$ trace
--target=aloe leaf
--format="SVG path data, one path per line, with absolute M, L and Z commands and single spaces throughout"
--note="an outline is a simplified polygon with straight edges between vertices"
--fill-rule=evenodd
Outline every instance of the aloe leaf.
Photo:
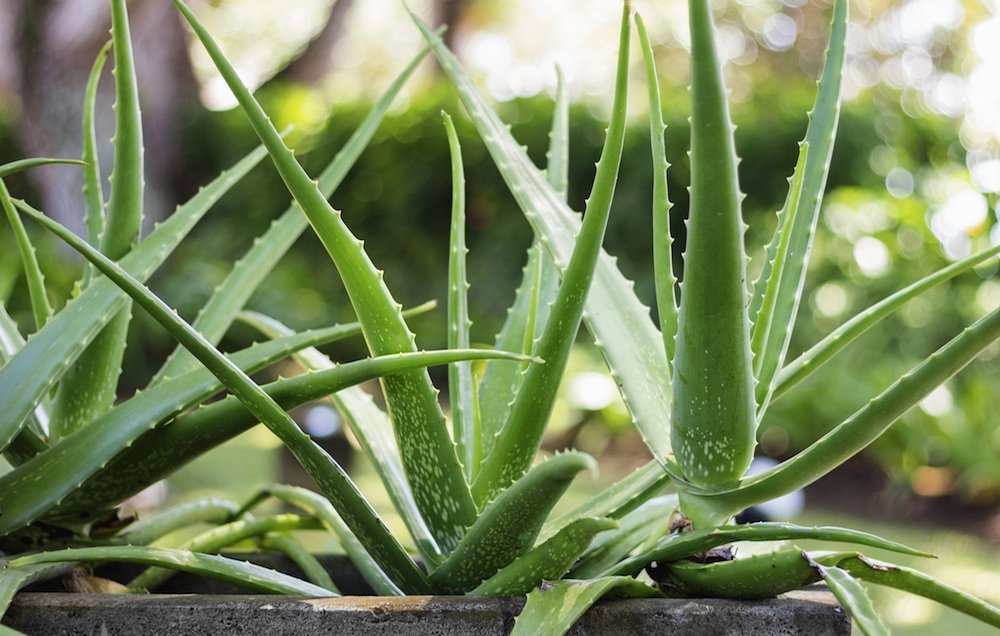
M 0 618 L 4 615 L 19 590 L 33 583 L 56 578 L 69 572 L 76 565 L 73 563 L 43 564 L 19 567 L 20 568 L 5 567 L 4 560 L 0 559 Z
M 915 594 L 942 604 L 1000 629 L 1000 609 L 986 602 L 914 569 L 871 559 L 860 554 L 846 556 L 818 557 L 818 561 L 845 570 L 851 575 L 861 580 Z
M 671 467 L 669 426 L 670 394 L 664 384 L 671 374 L 662 345 L 662 339 L 649 317 L 649 311 L 635 296 L 632 283 L 621 274 L 612 258 L 601 253 L 587 299 L 585 319 L 615 378 L 637 427 L 654 456 L 667 467 Z M 565 271 L 581 227 L 580 217 L 569 208 L 513 138 L 506 126 L 475 87 L 454 56 L 437 36 L 414 15 L 414 21 L 437 57 L 442 68 L 450 79 L 505 181 L 525 216 L 560 271 Z
M 601 489 L 599 493 L 569 511 L 547 521 L 540 534 L 542 540 L 549 538 L 560 529 L 575 520 L 586 517 L 603 517 L 620 518 L 627 514 L 661 492 L 668 483 L 670 478 L 656 461 L 650 461 L 626 477 L 611 485 Z
M 708 0 L 691 0 L 690 7 L 692 99 L 691 136 L 691 168 L 692 178 L 684 273 L 681 290 L 673 381 L 672 441 L 684 478 L 697 485 L 714 486 L 739 480 L 749 466 L 755 444 L 755 408 L 747 300 L 744 234 L 733 132 L 720 63 L 715 46 L 714 27 Z
M 45 518 L 55 519 L 106 510 L 151 484 L 165 477 L 203 453 L 253 427 L 259 420 L 245 409 L 237 398 L 231 397 L 180 416 L 167 426 L 157 428 L 142 435 L 90 479 L 71 491 L 62 503 Z M 266 386 L 265 390 L 285 409 L 291 409 L 377 377 L 423 366 L 432 366 L 464 359 L 476 360 L 503 357 L 520 360 L 522 356 L 487 350 L 466 350 L 462 351 L 436 351 L 383 356 L 278 381 Z M 88 462 L 88 446 L 74 445 L 66 448 L 66 456 L 76 462 Z M 124 404 L 130 404 L 147 393 L 143 393 Z
M 97 547 L 57 550 L 33 554 L 16 559 L 8 563 L 8 569 L 40 564 L 67 562 L 125 562 L 166 567 L 228 582 L 257 592 L 315 597 L 325 597 L 336 596 L 333 592 L 282 573 L 245 562 L 215 555 L 198 554 L 183 550 L 142 546 L 119 546 L 115 547 Z
M 861 531 L 831 526 L 806 527 L 788 523 L 764 522 L 737 526 L 731 526 L 673 534 L 662 539 L 653 549 L 625 560 L 613 568 L 611 573 L 634 576 L 650 563 L 663 563 L 682 559 L 735 541 L 776 541 L 810 539 L 850 543 L 883 549 L 903 554 L 925 557 L 934 555 Z
M 110 177 L 110 190 L 105 227 L 100 242 L 101 251 L 115 261 L 126 255 L 138 239 L 142 221 L 143 199 L 143 143 L 137 83 L 125 0 L 113 0 L 111 10 L 116 100 L 115 105 L 116 121 L 113 142 L 115 154 L 113 167 Z M 61 381 L 55 399 L 50 435 L 55 440 L 72 433 L 108 410 L 115 400 L 131 315 L 131 305 L 126 303 L 115 315 L 80 356 Z
M 303 488 L 284 485 L 272 485 L 264 488 L 250 500 L 253 506 L 264 497 L 271 496 L 302 509 L 315 516 L 328 531 L 334 534 L 347 555 L 366 581 L 377 594 L 385 596 L 396 596 L 404 594 L 394 582 L 389 579 L 351 530 L 347 526 L 332 505 L 324 497 Z
M 35 167 L 58 164 L 77 165 L 86 165 L 84 161 L 74 159 L 56 158 L 29 158 L 1 164 L 0 165 L 0 179 Z
M 737 488 L 713 493 L 706 490 L 690 498 L 699 500 L 700 504 L 725 514 L 733 514 L 751 505 L 772 499 L 803 487 L 815 481 L 873 442 L 899 417 L 968 364 L 1000 337 L 1000 309 L 996 309 L 966 329 L 903 376 L 847 419 L 800 453 L 771 469 L 742 481 Z
M 0 413 L 0 448 L 6 447 L 31 412 L 100 330 L 125 303 L 126 296 L 108 280 L 95 282 L 73 299 L 26 343 L 22 351 L 0 370 L 0 403 L 5 407 Z M 224 172 L 161 224 L 121 262 L 121 266 L 141 280 L 147 279 L 218 199 L 222 196 L 267 155 L 263 149 L 258 149 Z
M 467 296 L 469 287 L 466 270 L 466 256 L 468 252 L 465 240 L 465 176 L 460 144 L 452 119 L 446 112 L 442 112 L 450 150 L 452 185 L 452 203 L 449 251 L 448 290 L 447 298 L 448 328 L 447 338 L 448 348 L 470 348 L 470 332 L 472 323 L 469 317 Z M 461 362 L 449 366 L 448 373 L 449 400 L 454 438 L 458 456 L 464 467 L 467 480 L 471 481 L 474 468 L 481 460 L 481 442 L 475 384 L 471 363 Z
M 345 521 L 388 575 L 403 589 L 410 592 L 428 591 L 427 579 L 389 531 L 350 478 L 329 454 L 309 438 L 277 403 L 228 358 L 222 354 L 162 301 L 115 263 L 54 221 L 32 212 L 34 218 L 85 257 L 140 305 L 176 339 L 193 353 L 209 371 L 219 379 L 247 409 L 273 432 L 292 453 L 342 515 Z
M 306 579 L 316 585 L 339 594 L 340 592 L 328 573 L 318 559 L 309 552 L 302 544 L 286 533 L 273 532 L 267 534 L 258 542 L 261 548 L 281 553 L 291 560 L 303 573 Z
M 754 356 L 754 372 L 758 381 L 756 392 L 758 413 L 762 413 L 766 408 L 779 359 L 783 354 L 783 350 L 778 346 L 772 346 L 772 338 L 784 337 L 784 332 L 791 332 L 791 325 L 785 325 L 782 333 L 777 333 L 778 329 L 774 325 L 776 308 L 782 275 L 786 266 L 795 267 L 787 262 L 788 257 L 794 257 L 789 251 L 793 230 L 801 201 L 804 167 L 808 161 L 809 147 L 806 141 L 801 147 L 796 167 L 790 182 L 791 188 L 788 195 L 788 201 L 783 212 L 784 217 L 780 227 L 780 235 L 775 256 L 771 264 L 771 272 L 761 306 L 756 316 L 752 333 L 751 346 Z
M 560 636 L 566 633 L 587 610 L 604 595 L 612 593 L 617 596 L 635 598 L 647 598 L 663 596 L 653 588 L 630 577 L 604 577 L 599 579 L 585 580 L 564 580 L 551 583 L 545 583 L 528 595 L 524 608 L 516 620 L 511 636 L 532 636 L 544 634 L 546 636 Z
M 13 231 L 24 269 L 34 318 L 37 329 L 41 329 L 54 312 L 47 296 L 44 280 L 44 276 L 40 268 L 35 250 L 28 236 L 24 226 L 13 205 L 12 200 L 4 182 L 0 178 L 0 202 Z
M 478 503 L 490 500 L 526 471 L 534 459 L 552 409 L 569 354 L 577 334 L 607 225 L 623 148 L 628 84 L 628 68 L 631 22 L 631 7 L 626 3 L 623 8 L 615 93 L 611 120 L 581 229 L 538 345 L 537 353 L 547 364 L 530 366 L 525 374 L 504 425 L 472 486 L 473 495 Z
M 531 354 L 548 318 L 549 310 L 558 290 L 559 274 L 552 260 L 546 255 L 540 242 L 536 239 L 529 250 L 521 281 L 515 293 L 515 299 L 508 311 L 504 324 L 496 339 L 495 349 L 513 350 L 519 347 L 522 352 Z M 523 377 L 525 366 L 503 361 L 492 361 L 487 366 L 478 392 L 482 445 L 481 456 L 488 456 L 509 413 L 511 404 Z M 545 175 L 548 182 L 565 204 L 568 185 L 569 145 L 569 98 L 561 68 L 556 66 L 557 86 Z M 473 477 L 478 474 L 479 466 L 474 466 Z
M 43 436 L 47 429 L 48 419 L 47 405 L 41 404 L 36 407 L 28 426 L 22 429 L 20 433 L 4 451 L 4 456 L 13 467 L 20 464 L 46 449 L 48 445 Z M 15 321 L 11 318 L 2 303 L 0 303 L 0 367 L 6 364 L 24 345 L 24 340 Z
M 799 180 L 802 189 L 797 197 L 789 193 L 775 233 L 766 250 L 767 262 L 753 288 L 750 315 L 755 320 L 754 331 L 767 328 L 767 336 L 754 336 L 767 342 L 769 363 L 763 367 L 763 378 L 757 389 L 758 403 L 766 407 L 774 371 L 782 367 L 797 313 L 813 238 L 815 234 L 840 114 L 840 97 L 845 56 L 849 5 L 848 0 L 837 0 L 834 4 L 830 38 L 826 54 L 826 59 L 803 145 L 808 146 L 809 156 L 796 171 L 792 181 L 792 191 Z M 774 309 L 766 324 L 758 326 L 760 309 L 767 294 L 774 296 Z M 782 259 L 784 263 L 777 274 L 772 271 L 772 264 L 778 256 L 780 238 L 787 230 L 790 234 Z M 798 210 L 794 215 L 789 213 L 793 206 Z M 789 223 L 792 228 L 785 230 L 784 223 Z
M 313 517 L 305 517 L 293 514 L 280 514 L 266 517 L 239 519 L 214 528 L 196 536 L 182 544 L 178 549 L 196 553 L 216 553 L 239 542 L 271 532 L 276 532 L 305 529 L 321 529 L 322 525 Z M 146 591 L 153 590 L 174 575 L 172 570 L 160 567 L 150 567 L 135 577 L 126 586 L 132 591 Z
M 199 313 L 193 325 L 211 342 L 218 343 L 237 315 L 267 275 L 308 226 L 308 221 L 294 201 L 280 218 L 274 221 L 266 233 L 257 239 L 252 247 L 236 264 Z M 363 121 L 318 177 L 319 187 L 324 196 L 332 195 L 368 144 L 398 93 L 428 52 L 425 48 L 416 55 L 374 104 Z M 197 367 L 197 360 L 179 345 L 154 377 L 153 384 L 165 377 L 172 377 Z
M 545 581 L 558 580 L 569 571 L 573 564 L 588 547 L 596 535 L 618 527 L 617 521 L 605 518 L 584 518 L 576 520 L 564 527 L 556 534 L 500 570 L 469 593 L 475 596 L 518 596 L 527 594 Z
M 858 628 L 865 636 L 889 636 L 890 631 L 881 619 L 872 604 L 871 600 L 863 586 L 847 571 L 838 567 L 825 566 L 812 559 L 808 554 L 802 553 L 808 562 L 820 575 L 827 586 L 837 599 L 842 607 L 851 615 L 853 626 Z
M 777 375 L 772 400 L 776 400 L 814 372 L 838 353 L 883 319 L 901 307 L 911 299 L 1000 254 L 1000 244 L 951 264 L 896 292 L 866 309 L 843 324 L 784 367 Z
M 388 416 L 375 404 L 370 395 L 360 388 L 350 388 L 328 396 L 339 411 L 380 478 L 394 507 L 401 517 L 422 557 L 430 564 L 435 565 L 443 560 L 444 556 L 420 513 L 405 475 Z M 292 331 L 280 322 L 262 315 L 242 313 L 244 320 L 269 337 L 274 338 L 290 335 Z M 310 371 L 319 371 L 334 368 L 334 363 L 325 355 L 314 349 L 305 349 L 293 355 L 296 361 Z
M 669 218 L 672 205 L 669 199 L 667 180 L 667 172 L 670 166 L 666 159 L 665 140 L 666 125 L 663 119 L 659 82 L 653 51 L 641 16 L 636 13 L 636 24 L 645 66 L 648 92 L 650 138 L 653 167 L 653 207 L 652 212 L 653 234 L 653 263 L 659 324 L 668 361 L 673 361 L 677 328 L 677 306 L 675 296 L 676 278 L 673 272 L 672 259 L 672 238 L 670 233 Z
M 285 145 L 260 106 L 238 76 L 208 32 L 181 0 L 173 0 L 201 41 L 242 107 L 251 124 L 267 148 L 278 171 L 334 261 L 364 329 L 366 341 L 373 355 L 416 351 L 414 336 L 399 313 L 400 307 L 392 298 L 380 272 L 375 268 L 359 241 L 344 224 L 339 211 L 334 210 Z M 408 478 L 425 520 L 444 550 L 456 544 L 468 526 L 475 520 L 477 512 L 433 387 L 425 370 L 394 375 L 381 380 Z
M 724 561 L 705 563 L 690 561 L 657 562 L 657 566 L 650 573 L 665 593 L 672 596 L 728 598 L 744 600 L 771 598 L 783 593 L 794 590 L 819 580 L 821 576 L 808 562 L 804 553 L 798 547 Z
M 594 578 L 605 574 L 624 559 L 644 545 L 651 550 L 660 538 L 667 534 L 677 505 L 677 496 L 665 496 L 647 502 L 621 519 L 618 529 L 604 534 L 592 543 L 588 550 L 579 559 L 570 572 L 569 578 L 580 579 Z
M 231 520 L 240 508 L 233 502 L 225 499 L 210 497 L 180 504 L 133 522 L 116 534 L 116 540 L 133 545 L 146 545 L 178 529 L 201 523 L 222 524 Z
M 105 213 L 103 192 L 99 160 L 95 113 L 98 88 L 102 72 L 112 44 L 110 40 L 99 51 L 93 64 L 86 87 L 83 107 L 82 142 L 83 149 L 82 156 L 85 163 L 84 172 L 84 193 L 86 204 L 85 224 L 87 232 L 87 238 L 91 245 L 98 246 L 104 231 Z M 87 278 L 88 283 L 92 274 L 92 268 L 88 267 Z
M 475 523 L 444 562 L 431 575 L 431 581 L 445 593 L 462 593 L 474 588 L 525 553 L 532 547 L 545 520 L 577 474 L 585 470 L 596 470 L 596 463 L 590 456 L 576 452 L 568 452 L 551 457 L 533 468 L 486 506 Z
M 79 485 L 132 443 L 142 433 L 209 397 L 223 386 L 209 371 L 203 369 L 192 372 L 137 395 L 107 413 L 6 475 L 0 478 L 0 508 L 5 512 L 0 518 L 0 535 L 35 519 L 77 489 Z M 327 340 L 331 334 L 340 335 L 351 327 L 336 326 L 332 328 L 299 334 L 254 346 L 233 355 L 234 364 L 253 372 L 282 359 L 297 349 Z M 136 484 L 138 476 L 133 473 L 123 477 L 140 489 L 150 484 Z M 347 372 L 349 367 L 361 368 L 373 361 L 362 361 L 341 367 Z

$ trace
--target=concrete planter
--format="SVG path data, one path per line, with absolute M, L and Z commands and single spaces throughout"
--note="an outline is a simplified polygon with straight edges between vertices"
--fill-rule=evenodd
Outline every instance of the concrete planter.
M 233 590 L 180 574 L 171 581 L 170 592 L 188 588 L 188 593 L 144 595 L 113 595 L 28 591 L 17 596 L 3 623 L 31 635 L 110 635 L 191 635 L 282 634 L 307 636 L 323 634 L 445 636 L 503 635 L 509 632 L 524 600 L 511 598 L 345 596 L 328 600 L 259 595 L 225 594 Z M 570 634 L 678 634 L 728 636 L 759 634 L 849 636 L 851 622 L 824 588 L 810 588 L 765 601 L 733 601 L 717 599 L 643 599 L 607 601 L 595 605 L 572 630 Z M 350 568 L 344 568 L 342 559 L 333 557 L 326 560 L 337 583 L 346 594 L 363 592 L 364 584 Z M 285 565 L 269 560 L 268 565 Z

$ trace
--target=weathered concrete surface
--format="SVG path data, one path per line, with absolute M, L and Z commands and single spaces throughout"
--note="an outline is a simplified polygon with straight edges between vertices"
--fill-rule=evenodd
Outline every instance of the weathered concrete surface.
M 274 596 L 136 595 L 122 596 L 23 592 L 16 598 L 3 623 L 33 636 L 101 635 L 103 627 L 108 635 L 158 635 L 224 636 L 249 634 L 311 636 L 321 634 L 435 636 L 490 636 L 508 634 L 524 599 L 447 597 L 347 597 L 331 599 L 301 599 Z M 602 602 L 593 607 L 570 633 L 575 634 L 730 636 L 769 635 L 849 636 L 850 622 L 829 593 L 819 589 L 808 589 L 770 600 L 749 602 L 714 599 L 642 599 Z

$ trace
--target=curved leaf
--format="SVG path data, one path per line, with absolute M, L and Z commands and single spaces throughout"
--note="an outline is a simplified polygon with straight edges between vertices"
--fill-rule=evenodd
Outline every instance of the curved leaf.
M 606 594 L 632 598 L 645 598 L 663 596 L 653 588 L 630 577 L 604 577 L 585 581 L 575 580 L 565 580 L 543 585 L 529 594 L 524 608 L 516 620 L 511 636 L 533 636 L 543 634 L 547 636 L 560 636 L 569 630 L 590 606 Z

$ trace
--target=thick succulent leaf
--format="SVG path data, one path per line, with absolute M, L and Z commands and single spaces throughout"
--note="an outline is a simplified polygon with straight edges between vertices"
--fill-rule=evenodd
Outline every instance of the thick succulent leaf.
M 602 517 L 621 518 L 650 499 L 660 494 L 671 479 L 657 462 L 650 461 L 626 477 L 615 483 L 600 490 L 600 492 L 575 508 L 546 522 L 540 534 L 542 540 L 549 538 L 560 529 L 577 519 L 588 517 Z
M 753 290 L 750 314 L 755 321 L 754 330 L 767 329 L 767 335 L 758 338 L 766 343 L 766 364 L 762 365 L 760 385 L 757 390 L 758 403 L 766 407 L 775 371 L 783 365 L 802 294 L 808 260 L 817 224 L 830 163 L 840 112 L 840 97 L 844 66 L 849 8 L 849 0 L 835 0 L 830 37 L 823 71 L 803 146 L 808 146 L 808 157 L 797 169 L 774 236 L 766 251 L 767 262 Z M 774 309 L 766 321 L 758 326 L 759 311 L 769 293 L 774 299 Z M 780 249 L 785 252 L 781 258 L 783 264 L 778 272 L 773 266 L 777 258 L 786 223 L 791 225 L 787 242 Z M 798 196 L 793 196 L 797 181 L 801 184 Z M 798 211 L 794 214 L 790 213 L 793 207 Z
M 344 551 L 363 577 L 377 594 L 385 596 L 396 596 L 404 594 L 382 570 L 351 530 L 346 525 L 329 501 L 320 495 L 299 487 L 283 485 L 272 485 L 262 489 L 250 502 L 249 507 L 267 497 L 274 497 L 286 503 L 302 509 L 315 516 L 328 531 L 334 534 Z
M 725 561 L 706 563 L 685 560 L 668 562 L 659 562 L 649 573 L 664 592 L 672 596 L 729 598 L 745 600 L 770 598 L 820 580 L 820 575 L 808 562 L 803 552 L 796 547 Z
M 300 543 L 287 533 L 273 532 L 265 535 L 258 543 L 263 550 L 275 551 L 287 557 L 302 571 L 308 581 L 323 588 L 339 594 L 340 592 L 332 580 L 329 574 L 319 560 Z
M 106 510 L 151 484 L 165 477 L 203 453 L 253 427 L 259 420 L 246 410 L 236 398 L 232 397 L 179 416 L 170 425 L 156 428 L 142 436 L 112 460 L 92 478 L 70 492 L 62 503 L 47 518 L 62 518 Z M 486 350 L 436 351 L 384 356 L 327 370 L 284 379 L 266 386 L 266 390 L 284 409 L 288 410 L 380 376 L 419 367 L 444 364 L 463 359 L 478 360 L 505 356 L 520 360 L 521 356 Z M 71 455 L 75 456 L 87 453 L 86 447 L 73 446 Z M 87 461 L 84 457 L 74 461 Z
M 127 254 L 138 239 L 143 215 L 143 141 L 137 82 L 125 0 L 111 0 L 111 32 L 113 48 L 116 99 L 115 106 L 114 164 L 109 180 L 110 190 L 105 227 L 100 242 L 100 250 L 114 261 Z M 77 430 L 110 409 L 115 400 L 131 315 L 131 304 L 126 304 L 115 315 L 69 369 L 60 383 L 53 408 L 50 436 L 56 440 Z
M 539 448 L 580 323 L 600 252 L 613 198 L 624 143 L 631 25 L 631 7 L 626 3 L 623 8 L 614 100 L 611 120 L 582 225 L 571 257 L 563 273 L 561 284 L 550 310 L 550 315 L 537 345 L 537 354 L 547 363 L 529 367 L 518 389 L 506 421 L 472 485 L 473 496 L 480 503 L 491 500 L 529 468 Z
M 375 404 L 370 395 L 360 388 L 349 388 L 329 396 L 375 469 L 385 487 L 386 493 L 404 522 L 422 557 L 433 566 L 443 560 L 444 556 L 420 513 L 405 475 L 388 416 Z M 245 321 L 269 337 L 274 338 L 290 335 L 292 331 L 286 326 L 277 321 L 259 314 L 240 314 Z M 311 372 L 335 368 L 335 364 L 324 354 L 315 349 L 305 349 L 293 355 L 296 361 Z
M 81 483 L 103 467 L 144 432 L 197 404 L 220 390 L 222 384 L 208 370 L 202 369 L 181 376 L 137 395 L 56 444 L 0 479 L 0 531 L 1 535 L 35 519 L 57 504 L 64 497 L 74 492 Z M 254 346 L 232 355 L 233 363 L 251 373 L 284 358 L 297 349 L 320 343 L 351 330 L 350 326 L 338 326 L 332 328 L 299 334 Z M 135 484 L 136 475 L 124 476 L 140 488 L 146 485 Z M 362 365 L 373 361 L 360 361 L 340 368 Z
M 0 370 L 0 403 L 5 406 L 0 415 L 0 448 L 5 448 L 31 412 L 100 330 L 123 305 L 127 297 L 109 281 L 103 280 L 85 289 L 48 322 L 45 328 L 31 337 L 20 354 Z M 121 266 L 141 280 L 147 279 L 218 199 L 222 196 L 267 155 L 260 149 L 251 153 L 200 191 L 150 234 L 143 242 L 121 261 Z
M 4 560 L 0 559 L 0 619 L 4 615 L 19 590 L 33 583 L 56 578 L 70 571 L 76 565 L 72 563 L 40 564 L 16 568 L 6 567 Z
M 827 586 L 837 599 L 842 607 L 850 614 L 853 626 L 866 636 L 889 636 L 890 631 L 880 617 L 872 604 L 871 600 L 863 586 L 844 569 L 822 565 L 803 553 L 812 567 L 818 572 Z
M 451 159 L 452 197 L 447 303 L 447 343 L 449 348 L 470 348 L 470 332 L 472 323 L 468 311 L 468 285 L 466 267 L 466 256 L 468 252 L 465 240 L 465 176 L 460 144 L 452 119 L 447 113 L 442 112 L 447 135 Z M 463 465 L 467 481 L 471 481 L 474 469 L 481 460 L 481 433 L 479 422 L 476 387 L 471 362 L 461 362 L 450 365 L 448 371 L 448 382 L 453 434 L 459 458 Z
M 815 481 L 873 442 L 899 417 L 968 364 L 1000 337 L 1000 309 L 996 309 L 966 329 L 911 370 L 847 419 L 800 453 L 771 469 L 742 481 L 736 489 L 714 492 L 687 493 L 691 501 L 723 515 L 731 515 L 750 506 L 797 490 Z
M 13 466 L 17 466 L 47 448 L 48 444 L 43 437 L 45 433 L 49 419 L 47 405 L 42 403 L 36 407 L 28 425 L 22 429 L 20 433 L 4 451 L 4 457 Z M 0 367 L 6 364 L 24 345 L 24 340 L 16 323 L 7 312 L 5 307 L 0 302 Z
M 322 525 L 312 516 L 305 517 L 287 513 L 267 517 L 239 519 L 213 528 L 190 539 L 176 548 L 194 553 L 217 553 L 237 543 L 260 536 L 269 532 L 277 532 L 306 529 L 322 529 Z M 131 591 L 148 591 L 153 590 L 170 578 L 174 573 L 171 569 L 154 566 L 145 570 L 131 580 L 127 586 Z
M 662 338 L 650 319 L 648 310 L 635 296 L 632 283 L 621 274 L 612 258 L 602 253 L 598 261 L 586 304 L 585 320 L 603 354 L 645 442 L 656 458 L 671 467 L 669 429 L 670 395 L 668 389 L 670 371 L 662 345 Z M 427 26 L 414 17 L 415 21 L 459 95 L 507 185 L 558 269 L 564 272 L 581 228 L 580 216 L 570 209 L 513 138 L 507 127 L 476 88 L 451 52 Z
M 334 592 L 270 569 L 226 557 L 193 553 L 188 551 L 144 546 L 117 546 L 68 549 L 37 553 L 19 558 L 8 563 L 8 569 L 40 564 L 70 562 L 124 562 L 166 567 L 228 582 L 257 592 L 315 597 L 337 596 Z
M 754 454 L 756 421 L 747 300 L 744 233 L 734 140 L 720 61 L 716 48 L 709 0 L 691 0 L 690 7 L 692 99 L 690 207 L 678 319 L 676 351 L 673 363 L 671 434 L 675 456 L 686 479 L 700 486 L 715 486 L 736 481 L 745 473 Z M 704 522 L 696 518 L 696 526 Z
M 210 497 L 176 505 L 133 522 L 117 533 L 115 539 L 123 543 L 133 545 L 143 545 L 151 543 L 176 530 L 201 523 L 222 524 L 233 519 L 240 508 L 233 502 L 225 499 Z
M 251 249 L 239 260 L 199 313 L 193 324 L 210 342 L 218 343 L 253 293 L 276 264 L 308 226 L 308 221 L 294 201 L 280 218 L 274 221 L 266 233 L 257 239 Z M 317 179 L 320 191 L 328 197 L 335 191 L 370 141 L 399 91 L 427 54 L 426 49 L 416 55 L 376 102 L 359 126 Z M 179 345 L 154 377 L 153 384 L 165 377 L 172 377 L 197 367 L 197 360 Z
M 636 14 L 636 25 L 644 61 L 648 93 L 650 138 L 653 167 L 653 204 L 652 211 L 654 276 L 659 323 L 667 359 L 672 362 L 675 351 L 675 340 L 677 329 L 677 308 L 675 296 L 676 277 L 673 272 L 672 259 L 672 239 L 669 226 L 669 214 L 672 207 L 668 194 L 667 171 L 670 166 L 666 159 L 665 140 L 666 125 L 663 119 L 658 75 L 655 66 L 655 59 L 642 18 Z
M 670 535 L 662 539 L 653 549 L 625 560 L 613 568 L 612 573 L 634 576 L 650 563 L 662 563 L 683 559 L 719 546 L 738 541 L 777 541 L 810 539 L 850 543 L 883 549 L 903 554 L 928 557 L 932 555 L 866 532 L 831 526 L 805 527 L 787 523 L 764 522 L 737 526 L 726 526 L 719 528 L 686 532 Z
M 576 622 L 594 603 L 607 594 L 629 598 L 647 598 L 663 596 L 653 588 L 630 577 L 604 577 L 590 580 L 564 580 L 551 583 L 545 583 L 528 595 L 524 608 L 516 620 L 511 636 L 560 636 L 568 631 Z
M 495 349 L 512 350 L 518 347 L 525 353 L 532 353 L 545 325 L 559 286 L 559 273 L 551 259 L 546 255 L 540 242 L 536 239 L 529 250 L 521 281 L 503 326 L 496 339 Z M 526 366 L 502 361 L 494 361 L 488 364 L 479 388 L 480 417 L 482 456 L 488 456 L 508 415 Z M 557 65 L 557 90 L 545 174 L 548 182 L 565 203 L 568 186 L 569 143 L 569 98 L 562 73 Z M 473 477 L 478 474 L 479 466 L 474 466 Z
M 28 236 L 22 221 L 16 211 L 9 193 L 1 177 L 0 180 L 0 204 L 13 231 L 24 270 L 33 314 L 37 330 L 41 329 L 52 315 L 53 310 L 48 298 L 45 286 L 44 276 L 39 265 L 35 249 Z
M 486 506 L 474 524 L 444 562 L 431 575 L 431 581 L 445 593 L 464 593 L 474 588 L 525 553 L 532 547 L 545 520 L 577 474 L 585 470 L 596 470 L 596 463 L 590 456 L 576 452 L 568 452 L 551 457 L 533 468 Z
M 818 557 L 819 562 L 845 570 L 852 576 L 865 581 L 911 593 L 940 603 L 1000 629 L 1000 609 L 986 602 L 914 569 L 878 561 L 859 554 L 846 555 L 837 555 Z
M 299 204 L 336 265 L 365 333 L 365 337 L 373 356 L 416 351 L 414 337 L 400 314 L 400 307 L 389 293 L 381 272 L 376 269 L 359 241 L 343 222 L 339 211 L 334 210 L 285 145 L 264 112 L 205 28 L 182 1 L 174 1 L 208 52 L 270 154 L 286 186 Z M 406 471 L 416 500 L 435 537 L 445 550 L 455 545 L 469 525 L 475 520 L 477 511 L 467 484 L 434 389 L 426 372 L 421 370 L 383 378 L 382 383 Z
M 838 353 L 883 319 L 891 314 L 913 298 L 991 259 L 1000 254 L 1000 244 L 951 264 L 896 292 L 863 311 L 840 326 L 783 368 L 777 375 L 772 400 L 777 399 L 821 367 Z
M 54 221 L 32 212 L 34 218 L 85 257 L 143 308 L 180 343 L 192 352 L 205 367 L 256 417 L 276 435 L 318 485 L 385 572 L 404 590 L 412 593 L 427 592 L 429 588 L 425 575 L 412 561 L 347 474 L 329 454 L 309 438 L 280 406 L 236 365 L 178 316 L 176 312 L 115 263 Z
M 485 596 L 518 596 L 525 595 L 546 581 L 552 581 L 562 578 L 590 545 L 594 537 L 600 533 L 616 528 L 618 524 L 614 520 L 605 518 L 583 518 L 570 523 L 553 536 L 503 568 L 471 591 L 470 595 Z
M 606 533 L 593 542 L 587 551 L 573 567 L 570 573 L 570 578 L 579 579 L 587 579 L 601 576 L 609 572 L 625 558 L 637 551 L 643 552 L 653 548 L 659 539 L 667 534 L 677 505 L 677 496 L 667 495 L 647 502 L 621 519 L 619 529 Z
M 91 245 L 98 246 L 104 231 L 105 219 L 104 196 L 100 168 L 96 127 L 96 106 L 98 87 L 112 42 L 108 41 L 99 51 L 91 69 L 86 87 L 83 107 L 82 138 L 82 157 L 85 164 L 84 171 L 84 193 L 86 205 L 85 223 L 88 241 Z M 88 267 L 87 274 L 88 283 L 92 272 L 92 267 Z
M 52 158 L 29 158 L 6 163 L 0 165 L 0 179 L 35 167 L 56 164 L 85 165 L 84 161 L 74 159 Z

